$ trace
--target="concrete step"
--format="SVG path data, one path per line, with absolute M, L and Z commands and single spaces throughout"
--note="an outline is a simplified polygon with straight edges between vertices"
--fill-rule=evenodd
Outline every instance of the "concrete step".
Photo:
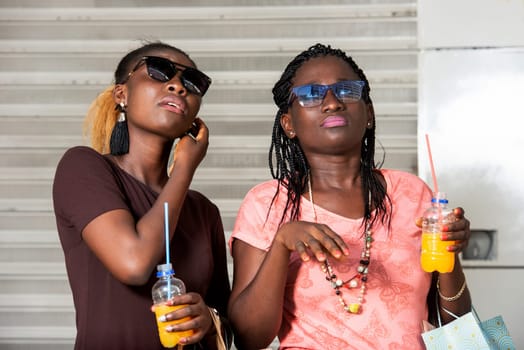
M 81 52 L 77 53 L 51 52 L 28 52 L 22 51 L 12 52 L 0 50 L 0 67 L 5 71 L 28 72 L 76 72 L 80 70 L 87 72 L 113 72 L 119 60 L 124 52 Z M 270 71 L 276 69 L 282 70 L 294 56 L 308 46 L 304 46 L 294 51 L 277 51 L 279 50 L 252 52 L 230 52 L 226 51 L 208 52 L 202 51 L 197 52 L 187 51 L 202 70 L 207 72 L 264 71 Z M 352 56 L 366 71 L 409 70 L 417 66 L 417 55 L 415 50 L 395 50 L 391 48 L 363 50 L 355 50 L 351 48 L 347 48 Z M 314 44 L 310 42 L 306 45 Z
M 33 198 L 29 199 L 8 199 L 0 198 L 0 212 L 30 212 L 34 211 L 43 212 L 52 211 L 52 198 L 41 198 L 37 199 Z M 241 200 L 237 199 L 220 199 L 218 200 L 213 200 L 221 210 L 223 215 L 235 215 L 238 210 Z
M 257 55 L 261 53 L 268 54 L 276 53 L 294 55 L 317 42 L 329 43 L 335 47 L 352 52 L 377 50 L 382 51 L 392 50 L 397 52 L 403 50 L 415 53 L 417 49 L 417 39 L 415 35 L 397 36 L 379 36 L 350 38 L 334 36 L 313 36 L 306 38 L 293 38 L 282 36 L 277 39 L 261 37 L 256 39 L 225 38 L 211 39 L 162 39 L 167 43 L 182 48 L 191 55 L 198 54 L 221 54 L 227 52 L 231 55 L 245 53 Z M 58 56 L 65 54 L 103 54 L 107 56 L 120 56 L 124 53 L 139 46 L 141 42 L 135 40 L 103 39 L 87 39 L 83 40 L 63 39 L 47 39 L 35 40 L 31 39 L 17 40 L 5 40 L 0 40 L 0 55 L 11 54 L 52 54 Z
M 314 18 L 333 19 L 343 18 L 347 19 L 372 20 L 378 18 L 389 18 L 416 17 L 417 5 L 413 3 L 396 3 L 338 4 L 308 5 L 299 7 L 286 5 L 272 6 L 260 6 L 257 2 L 257 6 L 233 6 L 181 7 L 177 6 L 144 8 L 138 7 L 108 7 L 102 8 L 89 6 L 80 8 L 71 7 L 49 8 L 4 8 L 0 16 L 0 20 L 9 23 L 24 22 L 39 23 L 37 22 L 66 24 L 72 22 L 90 23 L 99 21 L 103 23 L 119 21 L 130 21 L 139 20 L 145 23 L 152 21 L 165 21 L 172 25 L 189 22 L 202 21 L 206 22 L 219 21 L 227 25 L 229 21 L 246 20 L 252 21 L 263 20 L 301 20 Z M 173 21 L 174 17 L 178 21 Z
M 0 131 L 0 138 L 4 135 L 23 135 L 29 137 L 40 135 L 58 136 L 63 135 L 82 135 L 83 131 L 83 116 L 71 117 L 0 117 L 0 121 L 2 128 Z M 269 138 L 273 128 L 274 117 L 270 115 L 259 117 L 252 117 L 248 116 L 237 118 L 231 118 L 223 119 L 213 118 L 207 115 L 201 115 L 210 131 L 210 135 L 236 137 L 235 135 L 242 135 L 246 136 L 253 135 L 265 135 Z M 409 133 L 416 131 L 417 124 L 416 117 L 407 115 L 403 116 L 377 115 L 377 136 L 390 135 L 401 133 Z
M 51 198 L 32 199 L 12 199 L 0 198 L 0 229 L 5 230 L 32 229 L 52 229 L 56 227 Z M 218 199 L 210 198 L 218 207 L 220 211 L 225 231 L 232 230 L 234 223 L 242 198 L 234 199 Z M 45 222 L 41 225 L 34 219 L 38 219 Z M 33 221 L 25 221 L 30 217 Z
M 89 103 L 94 100 L 99 93 L 109 86 L 109 84 L 101 85 L 73 85 L 60 85 L 56 86 L 50 85 L 0 85 L 0 104 L 29 104 L 34 103 L 38 104 L 85 103 Z M 271 85 L 259 86 L 258 85 L 238 85 L 218 86 L 211 88 L 205 96 L 204 103 L 219 104 L 225 102 L 229 104 L 258 104 L 272 102 Z M 371 95 L 373 99 L 385 103 L 413 103 L 417 101 L 417 88 L 415 83 L 400 83 L 396 84 L 376 84 L 373 88 Z
M 191 184 L 191 188 L 200 192 L 211 198 L 218 199 L 242 198 L 246 194 L 249 189 L 255 185 L 257 181 L 244 179 L 237 181 L 234 179 L 218 180 L 202 180 L 195 178 Z M 16 180 L 4 181 L 0 180 L 0 198 L 13 199 L 43 199 L 52 197 L 52 180 L 42 181 L 38 182 L 33 180 Z M 217 175 L 217 177 L 225 177 L 222 175 Z M 267 171 L 267 177 L 271 174 Z
M 73 348 L 74 344 L 74 339 L 76 335 L 76 329 L 73 322 L 72 325 L 64 326 L 55 326 L 51 325 L 43 326 L 31 326 L 26 324 L 22 326 L 0 326 L 0 348 L 4 350 L 69 350 Z
M 64 104 L 50 104 L 46 103 L 36 104 L 20 104 L 12 103 L 0 104 L 0 123 L 6 118 L 15 117 L 18 119 L 28 118 L 57 118 L 57 120 L 67 120 L 72 118 L 82 122 L 88 108 L 90 102 L 84 102 L 75 104 L 68 103 Z M 245 121 L 269 119 L 273 121 L 277 110 L 275 106 L 269 102 L 255 104 L 245 103 L 241 104 L 223 103 L 217 103 L 213 104 L 207 102 L 203 104 L 199 114 L 206 120 L 210 119 L 219 122 Z M 375 113 L 378 119 L 382 116 L 392 116 L 396 117 L 407 116 L 416 116 L 417 112 L 417 107 L 416 103 L 404 102 L 396 102 L 388 103 L 379 101 L 374 103 Z
M 22 212 L 10 211 L 0 211 L 0 230 L 56 230 L 56 220 L 50 207 L 46 210 L 42 211 L 26 211 Z
M 0 264 L 7 263 L 33 263 L 37 264 L 42 263 L 63 263 L 64 257 L 60 244 L 59 238 L 56 230 L 50 230 L 38 229 L 36 230 L 0 230 Z
M 173 19 L 153 18 L 144 20 L 135 18 L 117 20 L 120 26 L 115 26 L 116 19 L 77 21 L 60 20 L 55 22 L 35 21 L 0 21 L 0 39 L 7 40 L 18 40 L 30 37 L 34 39 L 68 39 L 85 40 L 103 38 L 110 30 L 114 39 L 133 40 L 137 38 L 161 38 L 166 37 L 166 26 L 171 29 L 169 36 L 169 40 L 180 39 L 219 39 L 223 38 L 254 39 L 261 37 L 272 37 L 276 38 L 283 33 L 289 38 L 305 38 L 335 34 L 344 37 L 361 39 L 366 36 L 382 36 L 386 37 L 407 36 L 414 31 L 416 24 L 416 17 L 407 17 L 371 19 L 353 19 L 345 17 L 333 18 L 325 18 L 316 16 L 302 19 L 256 20 L 249 18 L 225 22 L 221 20 L 210 20 L 204 19 L 173 22 Z M 133 17 L 140 17 L 142 13 L 136 12 Z
M 209 168 L 199 167 L 195 174 L 194 181 L 205 183 L 208 183 L 214 181 L 222 181 L 227 182 L 232 181 L 239 182 L 262 181 L 267 179 L 269 175 L 269 171 L 266 167 L 256 168 L 241 168 L 237 169 L 223 168 Z M 13 181 L 17 180 L 22 181 L 52 181 L 55 174 L 55 167 L 37 167 L 31 168 L 31 172 L 26 168 L 11 167 L 0 170 L 0 182 Z
M 67 327 L 75 323 L 75 316 L 72 298 L 70 294 L 46 294 L 24 293 L 18 294 L 0 294 L 0 312 L 3 316 L 0 320 L 0 327 L 17 326 L 31 325 L 31 327 L 44 327 L 50 324 L 60 327 Z
M 244 149 L 226 148 L 218 149 L 211 145 L 206 156 L 199 167 L 206 168 L 229 168 L 233 170 L 244 168 L 257 168 L 266 167 L 268 163 L 268 148 L 252 149 Z M 38 167 L 54 167 L 57 163 L 65 151 L 65 148 L 41 149 L 36 146 L 33 148 L 22 149 L 10 148 L 0 148 L 0 167 L 4 167 L 11 166 L 21 168 L 26 168 L 31 171 L 31 166 Z M 391 166 L 398 169 L 410 169 L 415 172 L 417 162 L 416 155 L 415 136 L 405 136 L 410 147 L 395 147 L 390 143 L 383 139 L 378 139 L 385 148 L 387 154 L 385 166 Z M 378 144 L 377 149 L 377 156 L 383 152 Z M 15 144 L 17 140 L 11 140 L 11 145 Z M 405 138 L 401 137 L 400 141 Z
M 19 149 L 23 148 L 30 149 L 34 148 L 39 149 L 45 148 L 50 149 L 62 149 L 84 143 L 81 136 L 57 135 L 33 135 L 30 139 L 25 135 L 3 135 L 0 139 L 0 148 L 11 149 Z M 210 146 L 206 157 L 215 153 L 219 154 L 225 151 L 234 155 L 235 153 L 252 152 L 260 151 L 265 152 L 269 149 L 270 141 L 268 135 L 230 136 L 225 136 L 221 135 L 217 136 L 209 135 Z M 380 140 L 386 149 L 392 149 L 396 148 L 401 149 L 416 147 L 416 136 L 410 135 L 400 135 L 383 135 Z
M 0 72 L 0 85 L 14 86 L 105 86 L 112 83 L 112 72 L 108 71 L 77 71 L 59 72 L 55 71 L 37 72 L 13 71 Z M 205 71 L 213 80 L 212 86 L 218 89 L 224 89 L 250 86 L 253 90 L 272 88 L 273 84 L 279 79 L 281 72 L 277 71 L 257 70 L 259 71 Z M 416 71 L 412 69 L 406 70 L 395 69 L 397 70 L 370 70 L 366 72 L 372 88 L 376 86 L 381 89 L 386 88 L 390 84 L 394 87 L 398 85 L 405 84 L 409 85 L 416 84 L 417 78 Z
M 41 104 L 48 103 L 52 104 L 71 103 L 81 103 L 87 101 L 93 101 L 96 97 L 105 87 L 100 86 L 80 87 L 58 87 L 48 86 L 44 87 L 24 86 L 0 86 L 0 104 L 6 104 L 10 103 L 19 104 L 29 104 L 34 103 Z M 264 90 L 259 90 L 235 88 L 233 89 L 212 89 L 206 94 L 204 103 L 211 103 L 216 104 L 227 101 L 228 103 L 243 104 L 262 103 L 272 100 L 272 95 L 270 89 Z M 375 87 L 372 93 L 372 98 L 378 101 L 382 101 L 386 103 L 392 103 L 396 101 L 399 103 L 415 103 L 417 100 L 417 90 L 416 86 L 407 86 L 390 86 L 386 88 Z
M 30 37 L 34 39 L 94 39 L 106 37 L 109 31 L 114 39 L 156 38 L 165 37 L 167 25 L 174 30 L 170 31 L 171 38 L 191 39 L 210 38 L 244 38 L 279 37 L 284 33 L 289 37 L 306 38 L 317 35 L 324 36 L 335 35 L 347 37 L 365 36 L 369 37 L 385 35 L 396 36 L 410 35 L 416 28 L 416 4 L 370 4 L 368 5 L 338 5 L 278 6 L 255 7 L 243 6 L 226 7 L 220 6 L 201 8 L 190 7 L 182 8 L 173 7 L 125 8 L 92 8 L 4 9 L 0 14 L 0 39 L 22 39 Z
M 186 7 L 192 7 L 227 6 L 260 6 L 258 7 L 277 5 L 313 5 L 318 4 L 318 1 L 310 0 L 258 0 L 254 2 L 250 0 L 191 0 L 190 2 L 183 0 L 133 0 L 132 5 L 138 7 L 161 7 L 165 6 Z M 38 0 L 1 0 L 0 7 L 33 7 L 37 8 L 60 7 L 95 7 L 99 8 L 112 7 L 127 7 L 131 4 L 129 0 L 76 0 L 72 2 L 69 0 L 48 0 L 44 3 Z M 373 0 L 372 3 L 386 4 L 407 3 L 413 3 L 413 1 L 399 0 Z M 334 4 L 345 4 L 348 0 L 324 0 L 322 3 L 327 5 Z M 369 4 L 370 0 L 352 0 L 351 4 Z

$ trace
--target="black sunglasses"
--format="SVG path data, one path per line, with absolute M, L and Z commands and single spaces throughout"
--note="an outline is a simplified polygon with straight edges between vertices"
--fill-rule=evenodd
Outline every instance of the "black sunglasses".
M 166 58 L 154 56 L 143 56 L 138 62 L 123 82 L 124 84 L 134 72 L 145 62 L 148 74 L 154 80 L 164 83 L 169 81 L 180 71 L 182 72 L 180 79 L 183 85 L 188 91 L 197 95 L 202 96 L 206 93 L 211 83 L 211 79 L 198 69 L 174 62 Z

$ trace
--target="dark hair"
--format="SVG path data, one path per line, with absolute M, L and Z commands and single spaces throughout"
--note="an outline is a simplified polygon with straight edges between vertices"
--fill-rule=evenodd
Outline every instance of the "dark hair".
M 149 54 L 153 51 L 158 50 L 166 50 L 178 53 L 183 55 L 187 57 L 196 68 L 195 62 L 191 59 L 187 53 L 182 50 L 178 48 L 162 42 L 157 41 L 155 42 L 148 42 L 139 48 L 129 52 L 123 57 L 119 63 L 115 72 L 114 77 L 115 84 L 119 84 L 125 81 L 128 77 L 129 73 L 134 67 L 140 58 Z
M 279 108 L 274 121 L 271 144 L 269 152 L 269 166 L 273 178 L 278 180 L 278 187 L 273 202 L 278 195 L 280 186 L 284 186 L 287 190 L 287 201 L 281 219 L 281 225 L 290 210 L 290 220 L 298 220 L 300 213 L 300 198 L 307 188 L 310 167 L 297 138 L 288 139 L 280 123 L 281 115 L 287 112 L 289 107 L 288 103 L 293 80 L 297 71 L 304 63 L 313 58 L 329 56 L 335 56 L 346 62 L 365 83 L 362 98 L 366 104 L 372 105 L 369 82 L 361 68 L 355 63 L 353 59 L 340 49 L 335 49 L 330 46 L 317 43 L 295 57 L 287 66 L 272 90 L 274 102 Z M 372 225 L 379 217 L 382 223 L 389 222 L 391 207 L 391 202 L 381 181 L 379 176 L 375 170 L 383 164 L 375 164 L 375 117 L 373 116 L 372 128 L 366 130 L 362 140 L 361 159 L 361 168 L 360 168 L 363 198 L 365 204 L 364 223 Z M 376 209 L 376 214 L 372 217 L 370 208 Z

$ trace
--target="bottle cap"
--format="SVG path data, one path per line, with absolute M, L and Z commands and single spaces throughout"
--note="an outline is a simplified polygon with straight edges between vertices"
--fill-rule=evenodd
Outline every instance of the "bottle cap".
M 431 201 L 433 203 L 437 203 L 446 204 L 448 203 L 448 199 L 447 198 L 446 193 L 442 192 L 435 192 Z
M 169 264 L 161 264 L 157 265 L 157 270 L 156 277 L 161 277 L 169 275 L 174 275 L 174 271 L 171 263 L 167 263 Z

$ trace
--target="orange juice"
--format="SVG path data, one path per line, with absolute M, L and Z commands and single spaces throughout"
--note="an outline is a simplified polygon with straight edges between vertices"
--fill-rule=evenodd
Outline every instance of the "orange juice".
M 164 322 L 159 321 L 160 316 L 164 315 L 168 313 L 187 306 L 188 305 L 180 305 L 170 306 L 163 304 L 157 304 L 154 308 L 160 340 L 163 346 L 167 348 L 172 348 L 176 346 L 181 338 L 193 335 L 193 330 L 184 331 L 180 332 L 167 332 L 165 328 L 169 325 L 181 323 L 191 320 L 187 317 L 176 320 Z
M 423 270 L 427 272 L 438 271 L 441 273 L 451 272 L 454 268 L 455 256 L 454 252 L 447 251 L 447 247 L 453 245 L 455 241 L 442 241 L 440 238 L 441 233 L 423 232 L 421 246 L 422 250 L 421 255 L 421 265 Z

